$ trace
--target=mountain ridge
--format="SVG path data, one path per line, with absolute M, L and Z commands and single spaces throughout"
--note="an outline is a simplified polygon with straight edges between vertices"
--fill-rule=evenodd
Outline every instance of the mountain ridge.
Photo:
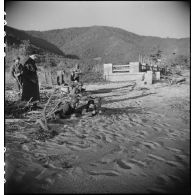
M 44 31 L 21 31 L 36 39 L 37 38 L 51 44 L 64 54 L 65 57 L 66 54 L 79 57 L 77 59 L 87 60 L 94 59 L 99 59 L 99 62 L 104 63 L 127 63 L 130 61 L 138 61 L 139 54 L 149 57 L 150 55 L 160 49 L 164 58 L 170 58 L 173 54 L 189 56 L 190 54 L 190 38 L 163 38 L 159 37 L 138 35 L 122 29 L 120 28 L 105 26 L 91 26 L 87 27 L 76 27 L 70 28 L 56 29 Z
M 43 31 L 39 32 L 35 31 L 28 31 L 31 35 L 41 37 L 55 45 L 61 50 L 65 53 L 73 53 L 81 58 L 93 58 L 102 57 L 104 62 L 108 62 L 112 59 L 114 59 L 113 62 L 124 62 L 138 59 L 139 53 L 145 55 L 149 55 L 153 47 L 159 47 L 159 49 L 164 50 L 165 56 L 172 52 L 172 53 L 177 51 L 180 54 L 188 55 L 186 54 L 190 52 L 184 52 L 185 49 L 189 48 L 189 43 L 189 38 L 183 38 L 179 39 L 175 38 L 164 38 L 149 36 L 141 36 L 127 31 L 119 28 L 104 26 L 94 26 L 90 27 L 83 27 L 67 28 L 48 31 Z M 108 56 L 106 56 L 101 53 L 107 52 L 111 54 Z M 119 47 L 118 52 L 116 52 L 117 48 L 115 47 Z M 182 47 L 184 47 L 183 52 Z M 129 52 L 129 57 L 127 56 Z M 109 39 L 112 37 L 112 40 Z M 110 48 L 110 51 L 107 50 Z

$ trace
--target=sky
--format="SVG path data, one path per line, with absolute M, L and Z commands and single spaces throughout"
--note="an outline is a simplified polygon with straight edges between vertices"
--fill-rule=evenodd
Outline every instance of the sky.
M 106 1 L 64 1 L 16 1 L 5 4 L 7 25 L 18 29 L 27 30 L 39 30 L 41 31 L 55 29 L 60 29 L 74 27 L 82 27 L 98 25 L 99 26 L 107 26 L 118 27 L 123 29 L 140 35 L 176 38 L 190 37 L 190 5 L 181 1 Z

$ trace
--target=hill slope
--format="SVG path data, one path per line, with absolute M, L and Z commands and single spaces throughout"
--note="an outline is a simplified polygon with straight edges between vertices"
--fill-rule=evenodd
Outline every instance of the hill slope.
M 5 29 L 7 34 L 6 38 L 7 46 L 8 44 L 7 54 L 12 53 L 10 59 L 12 59 L 14 54 L 16 55 L 20 55 L 20 51 L 13 50 L 15 47 L 20 46 L 23 41 L 30 40 L 30 47 L 37 50 L 44 57 L 43 61 L 47 67 L 50 61 L 49 57 L 54 54 L 54 60 L 57 65 L 61 61 L 67 61 L 69 59 L 79 60 L 86 70 L 89 70 L 94 64 L 113 63 L 113 64 L 117 63 L 122 64 L 131 61 L 138 61 L 139 54 L 150 56 L 150 54 L 155 53 L 158 49 L 162 50 L 162 57 L 166 59 L 173 58 L 173 53 L 177 55 L 190 56 L 190 39 L 188 38 L 179 39 L 144 36 L 137 35 L 119 28 L 102 26 L 98 26 L 75 28 L 61 29 L 45 31 L 24 31 L 15 29 L 7 26 Z
M 64 56 L 64 53 L 57 47 L 50 42 L 44 39 L 42 39 L 39 37 L 33 37 L 33 36 L 29 34 L 24 31 L 12 28 L 12 27 L 7 26 L 5 27 L 6 35 L 6 42 L 8 45 L 12 45 L 13 44 L 17 45 L 21 44 L 23 40 L 29 40 L 32 45 L 48 52 L 49 52 Z
M 90 59 L 97 58 L 102 60 L 102 62 L 125 63 L 131 61 L 137 61 L 138 59 L 139 53 L 145 55 L 149 55 L 156 50 L 159 49 L 163 51 L 163 56 L 166 57 L 171 56 L 175 52 L 179 55 L 190 55 L 190 39 L 188 38 L 179 39 L 142 36 L 117 28 L 102 26 L 93 26 L 91 27 L 73 28 L 53 30 L 40 32 L 38 31 L 27 31 L 28 34 L 45 40 L 51 43 L 56 46 L 62 51 L 67 54 L 75 55 L 82 59 Z

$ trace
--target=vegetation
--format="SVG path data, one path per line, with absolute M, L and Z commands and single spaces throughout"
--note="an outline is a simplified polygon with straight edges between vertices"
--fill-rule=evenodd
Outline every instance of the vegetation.
M 165 63 L 173 67 L 179 64 L 184 68 L 190 68 L 190 42 L 189 38 L 179 39 L 170 39 L 168 38 L 164 39 L 156 37 L 140 36 L 130 32 L 117 28 L 101 26 L 97 26 L 78 28 L 73 28 L 53 30 L 40 32 L 38 31 L 24 31 L 15 29 L 7 26 L 5 29 L 6 31 L 6 71 L 8 71 L 16 56 L 20 56 L 22 64 L 24 63 L 28 56 L 33 53 L 39 54 L 39 58 L 37 64 L 40 70 L 46 69 L 50 69 L 55 72 L 58 69 L 64 69 L 68 72 L 70 72 L 71 68 L 75 66 L 75 63 L 79 63 L 82 71 L 86 73 L 84 80 L 96 80 L 101 79 L 103 64 L 105 63 L 122 64 L 126 64 L 132 61 L 138 61 L 139 57 L 139 54 L 146 56 L 155 63 L 160 59 Z
M 155 64 L 159 62 L 160 60 L 161 62 L 162 52 L 159 48 L 156 53 L 150 55 L 150 57 Z
M 140 36 L 130 32 L 117 28 L 102 26 L 93 26 L 91 27 L 75 28 L 61 29 L 41 32 L 37 31 L 28 31 L 27 33 L 32 36 L 38 37 L 47 41 L 58 47 L 66 55 L 74 55 L 81 59 L 87 60 L 97 58 L 101 58 L 102 63 L 112 63 L 119 64 L 127 63 L 130 61 L 138 61 L 139 54 L 142 54 L 148 56 L 159 49 L 159 50 L 163 51 L 162 56 L 164 59 L 171 55 L 175 50 L 178 55 L 189 55 L 190 42 L 189 38 L 178 39 L 164 38 L 144 36 Z

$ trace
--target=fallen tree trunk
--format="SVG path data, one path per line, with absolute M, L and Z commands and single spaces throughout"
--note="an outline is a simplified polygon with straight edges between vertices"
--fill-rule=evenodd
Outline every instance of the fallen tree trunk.
M 186 81 L 186 79 L 184 78 L 178 78 L 173 81 L 177 84 L 178 84 L 178 83 Z
M 43 130 L 48 131 L 48 128 L 47 124 L 44 124 L 41 119 L 37 119 L 36 123 L 34 124 L 39 124 Z
M 12 123 L 25 122 L 25 123 L 30 122 L 35 122 L 29 119 L 25 119 L 27 118 L 23 119 L 25 118 L 21 119 L 5 119 L 5 123 Z

